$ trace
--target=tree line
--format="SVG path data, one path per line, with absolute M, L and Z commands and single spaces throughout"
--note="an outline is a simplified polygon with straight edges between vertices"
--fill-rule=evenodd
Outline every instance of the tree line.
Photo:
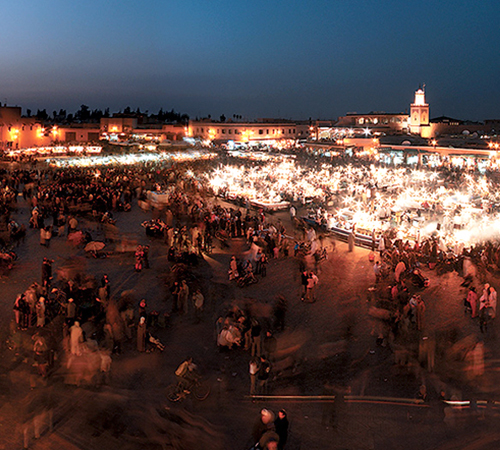
M 141 112 L 140 107 L 135 110 L 128 106 L 122 111 L 120 111 L 111 115 L 109 107 L 103 110 L 99 109 L 91 109 L 83 103 L 76 112 L 68 114 L 66 109 L 54 110 L 51 114 L 45 109 L 40 109 L 33 115 L 31 110 L 27 108 L 27 117 L 35 117 L 39 120 L 44 122 L 69 124 L 74 123 L 99 123 L 102 118 L 108 118 L 112 116 L 124 117 L 124 116 L 137 118 L 139 123 L 178 123 L 187 124 L 189 121 L 189 115 L 177 112 L 173 109 L 167 110 L 160 108 L 158 112 L 149 114 L 149 111 Z

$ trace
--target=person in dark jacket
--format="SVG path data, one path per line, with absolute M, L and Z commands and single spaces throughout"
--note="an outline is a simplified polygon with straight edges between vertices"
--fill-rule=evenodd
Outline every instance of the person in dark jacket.
M 283 409 L 278 412 L 278 416 L 274 422 L 275 430 L 279 437 L 278 446 L 277 445 L 278 450 L 283 450 L 287 441 L 288 435 L 288 431 L 289 423 L 286 411 Z

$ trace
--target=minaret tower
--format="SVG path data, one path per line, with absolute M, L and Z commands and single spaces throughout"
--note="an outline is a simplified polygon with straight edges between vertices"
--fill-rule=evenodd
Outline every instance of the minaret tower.
M 425 100 L 425 84 L 423 88 L 419 88 L 415 93 L 415 98 L 414 102 L 410 106 L 410 130 L 412 133 L 419 134 L 423 137 L 430 138 L 429 110 L 429 106 Z

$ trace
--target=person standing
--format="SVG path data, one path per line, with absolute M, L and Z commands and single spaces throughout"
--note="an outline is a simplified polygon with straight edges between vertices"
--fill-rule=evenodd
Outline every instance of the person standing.
M 76 317 L 77 308 L 73 298 L 69 298 L 67 303 L 63 306 L 65 306 L 66 314 L 66 322 L 69 326 L 73 325 L 74 321 L 75 321 Z
M 257 375 L 258 383 L 258 388 L 259 394 L 265 395 L 268 391 L 268 383 L 271 371 L 271 365 L 268 359 L 262 355 L 260 358 L 260 363 L 259 370 Z
M 494 319 L 496 315 L 497 303 L 497 292 L 492 285 L 491 287 L 490 285 L 488 292 L 489 304 L 491 309 L 490 314 L 490 319 Z
M 180 287 L 179 296 L 178 295 L 179 302 L 179 306 L 178 304 L 179 309 L 183 314 L 187 314 L 188 310 L 188 309 L 189 288 L 186 282 L 186 280 L 182 280 Z
M 277 295 L 274 307 L 274 325 L 276 330 L 280 331 L 284 331 L 285 325 L 285 319 L 287 308 L 287 303 L 285 297 L 282 295 Z
M 176 280 L 172 286 L 171 285 L 170 291 L 173 299 L 172 308 L 172 313 L 177 311 L 179 302 L 178 297 L 179 297 L 180 289 L 180 283 Z
M 401 259 L 397 264 L 395 268 L 395 277 L 396 283 L 399 283 L 401 280 L 401 276 L 406 270 L 406 266 L 405 264 Z
M 469 304 L 471 311 L 471 317 L 474 318 L 478 316 L 479 308 L 479 298 L 476 292 L 475 286 L 471 286 L 468 293 L 467 298 L 467 303 Z
M 267 269 L 268 259 L 265 253 L 263 253 L 261 257 L 261 273 L 262 277 L 266 277 L 267 273 Z
M 45 298 L 41 296 L 36 305 L 37 326 L 38 327 L 44 327 L 45 325 L 46 311 Z
M 23 315 L 22 306 L 22 294 L 17 294 L 15 302 L 13 308 L 15 316 L 15 321 L 18 328 L 21 329 L 22 327 L 22 313 Z
M 146 320 L 144 316 L 143 315 L 140 319 L 137 330 L 137 350 L 140 352 L 145 352 L 146 348 Z
M 83 331 L 78 321 L 75 321 L 73 326 L 70 329 L 70 354 L 77 356 L 81 356 L 82 354 L 81 344 L 83 343 Z
M 238 270 L 238 266 L 237 261 L 235 256 L 232 256 L 231 258 L 229 274 L 229 281 L 237 279 L 239 276 Z
M 305 269 L 301 271 L 301 278 L 302 294 L 301 299 L 302 301 L 306 301 L 307 287 L 308 284 L 309 272 Z
M 143 251 L 143 264 L 145 269 L 149 269 L 150 268 L 149 257 L 149 252 L 150 248 L 149 245 L 146 245 L 142 247 Z
M 375 282 L 377 285 L 380 281 L 381 277 L 381 265 L 380 261 L 377 260 L 374 265 L 373 268 L 373 269 L 375 276 Z
M 252 341 L 251 346 L 251 357 L 255 356 L 259 357 L 261 354 L 261 336 L 262 328 L 257 319 L 252 319 L 251 326 L 251 337 Z
M 269 436 L 270 433 L 275 433 L 274 428 L 275 414 L 270 410 L 264 408 L 260 412 L 259 418 L 258 418 L 253 427 L 252 434 L 254 442 L 259 444 L 259 448 L 264 448 L 264 450 L 268 440 L 267 438 L 262 439 L 265 436 Z M 278 438 L 277 433 L 275 438 Z
M 255 357 L 250 360 L 249 366 L 250 384 L 250 395 L 255 395 L 256 391 L 256 382 L 257 376 L 259 369 L 258 365 L 258 361 Z
M 310 271 L 308 275 L 306 290 L 306 297 L 305 301 L 310 303 L 314 303 L 316 301 L 315 294 L 315 288 L 319 281 L 318 277 L 313 273 L 315 272 Z
M 266 357 L 270 360 L 273 360 L 273 357 L 277 347 L 277 341 L 273 334 L 268 330 L 265 335 L 263 343 L 264 353 Z
M 49 289 L 52 278 L 52 262 L 54 261 L 47 259 L 49 258 L 45 258 L 43 259 L 42 268 L 42 286 L 48 289 Z
M 204 297 L 200 289 L 197 289 L 193 295 L 192 299 L 194 304 L 196 321 L 200 322 L 204 304 Z
M 279 450 L 283 450 L 287 441 L 288 437 L 288 431 L 289 423 L 286 412 L 283 408 L 278 412 L 278 416 L 274 422 L 275 430 L 279 437 L 277 448 Z
M 348 237 L 348 250 L 349 252 L 353 252 L 354 251 L 355 243 L 355 233 L 354 228 L 353 228 Z

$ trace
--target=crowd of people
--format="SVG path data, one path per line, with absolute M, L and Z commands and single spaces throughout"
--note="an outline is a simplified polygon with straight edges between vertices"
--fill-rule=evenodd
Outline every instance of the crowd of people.
M 207 319 L 204 315 L 208 293 L 203 285 L 189 277 L 191 269 L 217 245 L 227 254 L 232 248 L 231 241 L 240 239 L 247 243 L 244 253 L 233 255 L 228 265 L 227 282 L 241 286 L 262 280 L 272 269 L 269 263 L 290 257 L 297 258 L 300 276 L 301 301 L 315 303 L 320 279 L 319 264 L 325 257 L 323 243 L 312 229 L 288 230 L 280 220 L 273 220 L 263 211 L 213 201 L 213 192 L 193 176 L 179 176 L 179 169 L 169 165 L 144 165 L 140 168 L 121 167 L 56 169 L 52 168 L 16 169 L 5 171 L 0 192 L 0 204 L 5 232 L 2 236 L 4 246 L 18 244 L 25 233 L 40 233 L 40 245 L 48 248 L 53 239 L 68 239 L 76 233 L 82 233 L 77 248 L 92 240 L 82 224 L 92 221 L 105 229 L 113 229 L 113 212 L 130 211 L 135 200 L 151 211 L 152 221 L 145 227 L 148 238 L 162 239 L 172 275 L 169 311 L 151 311 L 145 299 L 136 302 L 112 290 L 107 274 L 95 273 L 54 274 L 53 267 L 59 263 L 48 258 L 42 260 L 41 277 L 16 297 L 13 307 L 14 321 L 11 340 L 16 352 L 26 354 L 21 337 L 25 331 L 33 335 L 29 353 L 41 379 L 47 379 L 56 370 L 64 369 L 68 384 L 109 384 L 113 356 L 124 351 L 127 342 L 135 342 L 134 347 L 139 353 L 164 349 L 164 345 L 153 336 L 157 330 L 165 327 L 169 315 L 185 316 L 192 311 L 197 324 Z M 406 340 L 427 338 L 425 290 L 429 282 L 423 274 L 424 268 L 438 271 L 457 270 L 469 290 L 465 304 L 473 319 L 478 318 L 480 332 L 487 333 L 488 325 L 495 316 L 497 299 L 495 288 L 486 283 L 489 271 L 500 267 L 500 246 L 492 242 L 479 245 L 450 249 L 438 236 L 418 242 L 404 241 L 387 231 L 373 250 L 374 276 L 374 302 L 370 311 L 375 320 L 374 333 L 377 344 L 393 348 L 395 355 Z M 267 300 L 273 312 L 270 318 L 259 317 L 248 305 L 226 304 L 215 324 L 216 344 L 224 352 L 239 348 L 248 353 L 249 394 L 254 398 L 272 393 L 272 381 L 279 376 L 275 356 L 280 334 L 285 330 L 288 301 L 283 294 Z M 267 433 L 268 439 L 260 444 L 262 448 L 284 448 L 286 413 L 280 412 L 277 419 L 267 409 L 254 436 L 256 443 Z M 134 251 L 134 263 L 129 270 L 138 272 L 150 268 L 149 245 L 137 245 Z M 20 224 L 15 216 L 17 193 L 21 193 L 30 208 L 30 218 L 26 224 Z M 116 240 L 116 234 L 106 233 L 106 241 Z M 434 364 L 428 360 L 426 368 L 433 370 Z M 161 193 L 161 200 L 155 199 L 153 194 Z M 478 269 L 473 277 L 471 267 Z M 206 163 L 200 161 L 200 171 Z

